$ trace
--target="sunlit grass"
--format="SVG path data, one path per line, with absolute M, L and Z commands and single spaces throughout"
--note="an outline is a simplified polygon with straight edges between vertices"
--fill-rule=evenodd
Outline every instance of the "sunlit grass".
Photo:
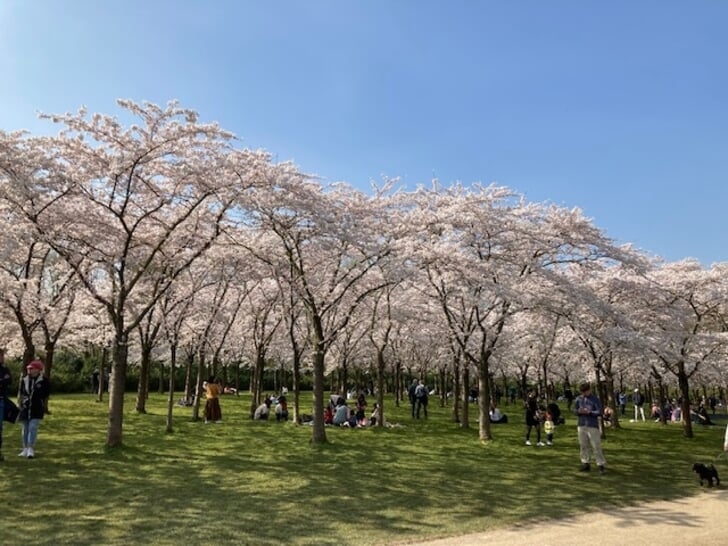
M 310 444 L 311 427 L 249 421 L 249 397 L 223 397 L 224 422 L 218 426 L 191 421 L 191 409 L 175 406 L 175 433 L 165 434 L 165 398 L 152 394 L 146 415 L 136 415 L 131 395 L 126 404 L 123 448 L 106 450 L 107 406 L 86 395 L 53 396 L 52 413 L 41 425 L 36 460 L 15 457 L 20 448 L 20 427 L 6 424 L 0 493 L 5 501 L 0 528 L 1 544 L 283 544 L 387 544 L 480 531 L 521 522 L 567 516 L 573 513 L 694 494 L 700 490 L 690 465 L 695 461 L 714 462 L 722 443 L 723 427 L 697 428 L 695 439 L 684 439 L 679 425 L 625 424 L 622 431 L 609 430 L 604 446 L 609 471 L 606 476 L 580 473 L 574 418 L 557 429 L 554 447 L 524 447 L 521 407 L 503 406 L 512 423 L 494 427 L 495 440 L 484 445 L 477 440 L 477 425 L 465 431 L 450 421 L 450 409 L 431 403 L 429 420 L 412 421 L 406 408 L 396 408 L 388 401 L 388 419 L 406 426 L 384 430 L 327 428 L 328 444 L 316 447 Z M 722 459 L 717 468 L 728 466 Z

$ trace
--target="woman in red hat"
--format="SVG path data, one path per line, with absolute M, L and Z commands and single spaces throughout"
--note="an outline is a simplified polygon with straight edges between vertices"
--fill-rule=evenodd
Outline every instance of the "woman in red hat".
M 44 366 L 40 360 L 33 360 L 27 366 L 27 375 L 21 380 L 20 397 L 21 410 L 19 418 L 22 426 L 22 433 L 23 449 L 19 455 L 29 458 L 34 458 L 35 454 L 34 450 L 39 426 L 45 412 L 45 401 L 48 397 L 50 388 L 48 379 L 44 377 L 42 373 Z

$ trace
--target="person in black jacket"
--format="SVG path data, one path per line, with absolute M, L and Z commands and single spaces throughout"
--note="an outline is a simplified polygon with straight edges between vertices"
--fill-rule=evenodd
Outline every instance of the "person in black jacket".
M 23 449 L 19 455 L 29 458 L 34 458 L 35 454 L 34 450 L 39 426 L 45 412 L 45 401 L 48 397 L 50 389 L 48 379 L 44 377 L 42 373 L 44 366 L 40 360 L 32 360 L 27 367 L 27 375 L 21 380 L 20 397 L 20 414 L 19 418 L 22 428 Z
M 4 365 L 4 353 L 2 349 L 0 349 L 0 461 L 4 460 L 2 453 L 3 424 L 5 412 L 5 403 L 7 396 L 8 388 L 12 380 L 8 369 Z

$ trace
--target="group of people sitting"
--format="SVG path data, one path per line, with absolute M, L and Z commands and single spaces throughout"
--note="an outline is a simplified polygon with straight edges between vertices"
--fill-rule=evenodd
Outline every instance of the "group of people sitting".
M 375 403 L 372 411 L 368 418 L 366 414 L 367 403 L 365 394 L 361 393 L 357 396 L 354 408 L 350 408 L 347 404 L 346 399 L 335 392 L 330 398 L 329 403 L 324 410 L 324 424 L 342 427 L 359 428 L 376 425 L 380 418 L 379 404 Z
M 270 397 L 266 397 L 262 404 L 257 407 L 254 413 L 253 420 L 269 420 L 270 408 L 275 404 L 273 411 L 277 422 L 287 421 L 289 415 L 286 397 L 284 395 L 280 395 L 275 401 Z

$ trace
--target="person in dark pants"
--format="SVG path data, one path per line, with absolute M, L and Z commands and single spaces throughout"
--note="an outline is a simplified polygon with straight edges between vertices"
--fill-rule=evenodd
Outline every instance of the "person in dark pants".
M 408 396 L 411 406 L 411 410 L 412 418 L 415 418 L 415 414 L 417 402 L 415 392 L 419 382 L 415 379 L 413 379 L 411 384 L 408 389 Z
M 2 444 L 3 426 L 5 411 L 5 401 L 7 397 L 8 389 L 12 380 L 9 370 L 4 365 L 4 351 L 0 348 L 0 461 L 4 460 L 2 453 Z
M 429 392 L 427 387 L 426 387 L 421 379 L 415 390 L 415 395 L 417 403 L 416 414 L 416 418 L 420 419 L 420 413 L 423 409 L 425 419 L 428 417 L 427 409 Z
M 544 446 L 544 444 L 541 440 L 541 435 L 540 418 L 538 405 L 535 391 L 529 389 L 525 404 L 526 432 L 525 441 L 525 445 L 531 445 L 530 437 L 532 429 L 535 428 L 537 437 L 537 446 Z

